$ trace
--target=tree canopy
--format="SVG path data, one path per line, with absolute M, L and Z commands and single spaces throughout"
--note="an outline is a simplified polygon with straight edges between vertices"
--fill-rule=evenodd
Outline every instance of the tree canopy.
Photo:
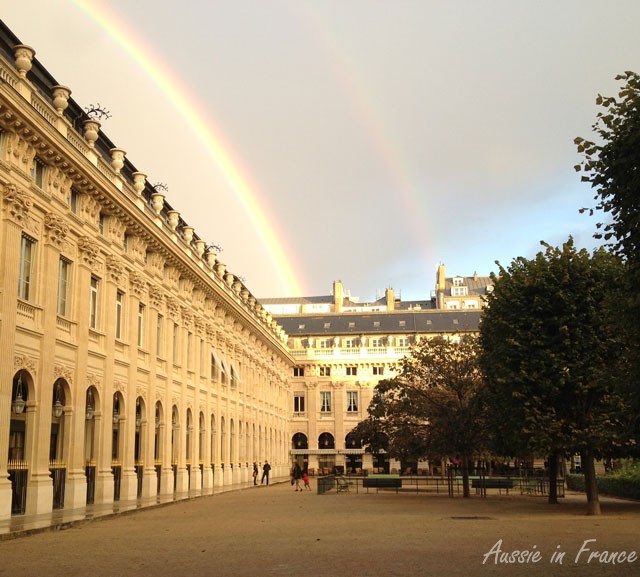
M 454 340 L 438 337 L 424 340 L 414 347 L 411 354 L 400 361 L 398 377 L 378 382 L 368 410 L 369 416 L 353 430 L 375 451 L 382 432 L 388 441 L 388 450 L 391 456 L 402 458 L 410 456 L 414 458 L 458 456 L 463 464 L 463 491 L 468 497 L 468 483 L 467 472 L 469 459 L 484 448 L 486 425 L 484 417 L 484 407 L 479 400 L 483 382 L 478 363 L 478 338 L 466 335 Z
M 481 361 L 486 380 L 486 391 L 490 414 L 503 450 L 527 450 L 548 455 L 582 453 L 585 475 L 594 474 L 593 458 L 623 451 L 631 443 L 627 399 L 624 389 L 616 378 L 616 367 L 626 362 L 627 345 L 612 321 L 616 312 L 612 298 L 623 281 L 623 269 L 619 258 L 602 248 L 593 253 L 575 248 L 571 237 L 559 249 L 542 242 L 546 250 L 530 260 L 519 256 L 507 269 L 499 265 L 499 275 L 493 275 L 494 288 L 488 297 L 480 332 L 482 346 Z M 600 512 L 594 478 L 588 497 L 592 513 Z

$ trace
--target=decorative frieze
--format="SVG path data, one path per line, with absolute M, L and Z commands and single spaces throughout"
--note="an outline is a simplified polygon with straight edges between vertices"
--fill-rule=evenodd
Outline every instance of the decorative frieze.
M 131 256 L 135 259 L 139 261 L 144 262 L 146 254 L 147 248 L 147 244 L 144 239 L 138 236 L 134 236 L 129 239 L 128 246 Z
M 147 254 L 147 267 L 151 273 L 162 277 L 164 273 L 164 266 L 166 262 L 164 258 L 160 253 L 156 252 L 151 252 Z
M 93 197 L 87 194 L 82 194 L 79 199 L 79 213 L 81 217 L 85 218 L 88 223 L 97 224 L 101 206 L 99 202 Z
M 17 372 L 17 370 L 24 369 L 28 371 L 32 376 L 36 376 L 36 369 L 37 365 L 36 360 L 32 358 L 25 355 L 16 354 L 14 357 L 14 368 Z
M 159 310 L 163 310 L 164 300 L 164 291 L 160 287 L 153 285 L 149 285 L 149 298 L 151 306 L 155 307 Z
M 53 371 L 54 373 L 54 379 L 62 378 L 68 382 L 71 386 L 73 383 L 73 373 L 72 369 L 66 366 L 60 364 L 56 364 Z
M 8 132 L 6 136 L 8 157 L 11 163 L 15 165 L 26 174 L 30 173 L 30 169 L 35 157 L 35 149 L 30 140 L 17 133 Z

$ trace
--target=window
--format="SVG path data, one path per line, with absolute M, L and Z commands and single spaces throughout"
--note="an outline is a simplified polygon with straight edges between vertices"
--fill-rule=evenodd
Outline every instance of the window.
M 329 366 L 320 366 L 319 369 L 319 376 L 330 376 L 331 374 L 331 367 Z
M 382 347 L 384 346 L 383 339 L 381 338 L 372 338 L 371 341 L 371 347 L 378 348 Z
M 73 188 L 71 188 L 67 197 L 67 203 L 71 212 L 75 214 L 77 213 L 78 199 L 78 192 Z
M 373 323 L 373 327 L 375 328 L 379 328 L 380 326 L 380 321 L 374 321 Z
M 99 279 L 92 275 L 90 284 L 89 315 L 89 327 L 94 330 L 97 329 L 98 321 L 98 303 Z
M 101 234 L 104 234 L 105 224 L 106 218 L 104 214 L 100 212 L 98 219 L 98 227 Z
M 138 346 L 139 348 L 143 347 L 144 341 L 144 332 L 145 310 L 145 305 L 140 303 L 138 309 Z
M 319 341 L 319 347 L 322 348 L 331 348 L 332 344 L 330 343 L 332 343 L 331 339 L 324 339 Z
M 398 337 L 397 340 L 397 346 L 400 347 L 408 347 L 409 345 L 409 338 L 407 337 Z
M 117 291 L 116 296 L 116 307 L 115 330 L 115 338 L 121 341 L 122 337 L 122 327 L 124 299 L 124 293 L 121 291 Z
M 331 324 L 330 322 L 325 322 L 324 324 L 324 328 L 326 329 L 330 328 Z
M 354 328 L 355 326 L 355 322 L 349 322 L 348 325 L 349 328 Z
M 356 339 L 345 339 L 344 343 L 344 347 L 347 348 L 355 348 L 356 346 Z
M 305 393 L 294 393 L 294 413 L 305 413 Z
M 156 356 L 161 357 L 162 355 L 162 344 L 164 325 L 164 319 L 162 315 L 158 314 L 157 320 L 156 331 Z
M 347 412 L 358 412 L 358 391 L 347 391 Z
M 304 367 L 294 367 L 293 370 L 293 376 L 296 377 L 304 377 Z
M 189 331 L 187 335 L 187 365 L 188 369 L 193 369 L 193 361 L 192 357 L 193 353 L 193 335 L 194 334 Z
M 468 292 L 466 286 L 455 286 L 451 288 L 451 295 L 454 296 L 467 296 Z
M 299 328 L 300 330 L 305 328 L 305 324 L 299 324 L 298 326 L 298 330 Z
M 406 321 L 402 320 L 399 321 L 399 326 L 401 327 L 405 327 L 406 325 Z
M 59 261 L 58 287 L 57 308 L 57 315 L 62 316 L 66 316 L 67 310 L 68 289 L 70 265 L 69 261 L 61 257 Z
M 20 253 L 20 265 L 18 287 L 18 297 L 24 300 L 29 300 L 31 294 L 32 274 L 33 260 L 35 248 L 35 241 L 26 235 L 22 235 Z
M 323 413 L 331 413 L 331 391 L 320 391 L 320 411 Z
M 380 366 L 373 366 L 372 369 L 372 374 L 375 375 L 380 376 L 384 374 L 384 366 L 382 365 L 378 365 Z
M 454 277 L 452 280 L 453 287 L 454 286 L 462 286 L 463 282 L 463 278 L 461 277 Z
M 173 323 L 172 336 L 172 348 L 173 360 L 174 364 L 178 362 L 178 325 L 175 323 Z
M 346 375 L 349 376 L 356 376 L 357 374 L 357 366 L 347 366 L 346 369 Z
M 31 176 L 33 179 L 35 185 L 40 188 L 43 188 L 44 183 L 44 179 L 45 165 L 37 156 L 34 160 L 31 170 Z

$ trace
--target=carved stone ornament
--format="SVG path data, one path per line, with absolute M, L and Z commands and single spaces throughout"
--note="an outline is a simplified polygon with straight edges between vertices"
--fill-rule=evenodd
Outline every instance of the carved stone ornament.
M 161 253 L 156 252 L 152 252 L 147 254 L 147 266 L 151 273 L 156 275 L 163 276 L 164 271 L 165 260 Z
M 44 226 L 48 242 L 60 249 L 64 246 L 69 229 L 69 227 L 61 216 L 51 213 L 47 213 L 44 218 Z
M 88 222 L 93 223 L 97 223 L 99 214 L 101 209 L 100 203 L 94 198 L 86 194 L 82 194 L 80 198 L 80 213 Z
M 159 310 L 162 310 L 164 303 L 164 292 L 158 287 L 154 285 L 149 287 L 149 297 L 151 305 Z
M 8 214 L 13 221 L 21 225 L 24 223 L 33 204 L 33 202 L 29 197 L 28 193 L 18 189 L 14 184 L 6 184 L 3 189 L 3 198 Z
M 83 262 L 92 269 L 96 266 L 99 253 L 99 245 L 89 237 L 83 236 L 78 239 L 78 248 Z
M 32 375 L 36 375 L 36 361 L 29 357 L 22 355 L 14 355 L 14 370 L 24 369 L 28 370 Z
M 179 317 L 181 310 L 180 304 L 174 299 L 168 296 L 166 300 L 167 309 L 169 316 L 175 320 Z
M 111 280 L 117 284 L 121 281 L 125 268 L 120 259 L 114 255 L 108 255 L 106 259 L 106 267 L 109 278 Z
M 100 390 L 102 385 L 102 380 L 100 376 L 92 373 L 88 373 L 85 380 L 88 386 L 92 386 L 98 390 Z
M 140 298 L 145 294 L 147 287 L 147 283 L 145 277 L 141 274 L 135 271 L 134 271 L 129 274 L 130 287 L 132 292 L 136 297 Z
M 54 367 L 54 375 L 55 379 L 62 378 L 68 382 L 71 386 L 73 383 L 73 373 L 72 369 L 63 365 L 57 364 Z
M 114 392 L 119 392 L 124 396 L 126 397 L 126 393 L 127 387 L 125 383 L 121 381 L 117 380 L 114 380 L 113 388 Z
M 194 316 L 192 311 L 187 307 L 183 306 L 181 311 L 182 315 L 183 322 L 185 326 L 190 326 L 193 320 Z

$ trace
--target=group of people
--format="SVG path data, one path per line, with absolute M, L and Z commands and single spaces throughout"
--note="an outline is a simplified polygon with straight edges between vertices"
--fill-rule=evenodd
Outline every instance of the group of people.
M 269 484 L 269 478 L 271 467 L 266 459 L 262 468 L 263 471 L 260 484 L 265 484 L 265 480 L 267 487 Z M 257 479 L 259 471 L 257 462 L 253 462 L 253 484 L 257 486 Z
M 306 470 L 303 470 L 297 462 L 292 469 L 291 477 L 291 486 L 295 485 L 295 491 L 311 490 L 309 478 Z M 269 478 L 271 467 L 266 459 L 262 468 L 262 475 L 260 485 L 264 484 L 269 485 Z M 257 462 L 253 462 L 253 484 L 258 485 L 257 480 L 259 473 L 259 468 Z M 304 489 L 301 485 L 301 480 L 304 484 Z
M 306 470 L 303 470 L 297 462 L 293 468 L 291 476 L 291 484 L 295 486 L 295 491 L 311 490 L 310 485 L 309 478 Z M 304 490 L 300 483 L 302 481 L 304 484 Z

